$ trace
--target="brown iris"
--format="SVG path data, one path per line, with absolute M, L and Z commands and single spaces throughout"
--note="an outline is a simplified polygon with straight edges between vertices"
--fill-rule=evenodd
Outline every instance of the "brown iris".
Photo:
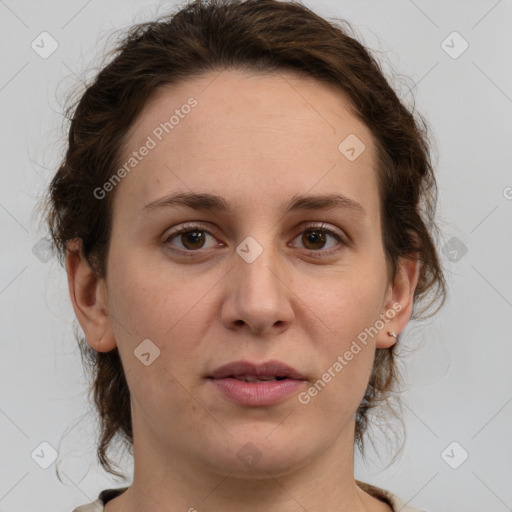
M 308 242 L 312 242 L 313 244 L 322 243 L 322 248 L 326 241 L 326 234 L 320 231 L 316 230 L 308 230 L 310 231 L 305 231 L 302 237 L 302 241 L 307 248 Z M 320 247 L 313 247 L 313 249 L 317 249 Z
M 181 234 L 181 240 L 184 246 L 188 249 L 200 249 L 204 243 L 205 236 L 203 231 L 199 230 L 192 230 Z

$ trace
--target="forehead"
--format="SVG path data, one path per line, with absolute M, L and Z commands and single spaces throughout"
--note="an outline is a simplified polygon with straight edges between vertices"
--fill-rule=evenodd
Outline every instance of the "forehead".
M 121 166 L 131 158 L 137 158 L 136 164 L 117 187 L 116 202 L 129 203 L 132 209 L 140 212 L 147 203 L 171 192 L 207 192 L 228 196 L 241 208 L 281 203 L 284 197 L 309 191 L 316 193 L 338 191 L 360 202 L 376 202 L 375 150 L 370 130 L 350 111 L 347 100 L 341 92 L 331 86 L 287 72 L 266 74 L 227 70 L 219 72 L 210 72 L 190 80 L 161 88 L 154 94 L 130 129 L 121 156 Z M 148 147 L 144 156 L 139 155 L 143 147 Z

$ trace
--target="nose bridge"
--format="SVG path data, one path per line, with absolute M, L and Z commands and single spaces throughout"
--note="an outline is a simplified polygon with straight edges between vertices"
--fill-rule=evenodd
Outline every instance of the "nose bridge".
M 290 320 L 291 307 L 287 300 L 286 287 L 282 284 L 285 280 L 283 275 L 284 267 L 281 263 L 280 252 L 275 245 L 272 234 L 268 231 L 254 236 L 247 236 L 236 248 L 236 267 L 232 289 L 235 318 L 231 319 L 237 322 L 241 320 L 251 328 L 260 331 L 271 327 L 278 322 Z
M 253 296 L 263 294 L 258 299 L 263 299 L 270 300 L 271 296 L 279 294 L 280 288 L 280 283 L 276 276 L 276 269 L 280 268 L 279 259 L 279 252 L 276 248 L 271 233 L 267 232 L 256 235 L 258 237 L 248 236 L 237 246 L 236 251 L 240 261 L 236 262 L 240 269 L 238 276 L 240 283 L 251 290 Z

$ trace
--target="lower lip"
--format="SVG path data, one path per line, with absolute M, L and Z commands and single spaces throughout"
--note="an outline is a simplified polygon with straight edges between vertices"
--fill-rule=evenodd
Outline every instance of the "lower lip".
M 296 392 L 304 385 L 305 381 L 292 379 L 285 379 L 277 381 L 247 382 L 231 378 L 224 378 L 222 379 L 209 379 L 220 393 L 233 402 L 251 406 L 263 406 L 275 404 L 281 401 L 290 395 Z

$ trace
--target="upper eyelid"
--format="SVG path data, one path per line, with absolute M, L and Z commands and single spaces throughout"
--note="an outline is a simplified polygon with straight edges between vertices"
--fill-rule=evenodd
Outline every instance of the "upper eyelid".
M 162 237 L 165 242 L 169 237 L 189 231 L 193 231 L 195 229 L 199 229 L 213 235 L 217 230 L 199 221 L 195 222 L 187 222 L 180 225 L 175 229 L 171 231 L 167 230 Z

